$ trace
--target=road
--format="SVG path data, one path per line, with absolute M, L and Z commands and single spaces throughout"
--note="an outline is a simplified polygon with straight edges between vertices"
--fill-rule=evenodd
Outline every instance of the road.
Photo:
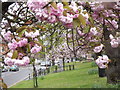
M 29 75 L 30 74 L 32 74 L 32 67 L 23 67 L 25 68 L 20 68 L 19 71 L 15 71 L 5 72 L 2 73 L 2 77 L 5 83 L 7 84 L 8 88 L 12 86 L 21 81 L 25 80 Z

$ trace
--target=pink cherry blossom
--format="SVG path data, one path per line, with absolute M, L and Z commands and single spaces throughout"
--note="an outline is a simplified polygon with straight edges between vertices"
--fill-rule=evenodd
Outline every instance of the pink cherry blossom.
M 94 12 L 92 15 L 93 18 L 95 19 L 99 18 L 98 12 Z
M 82 33 L 82 32 L 83 31 L 77 30 L 79 35 L 82 36 L 86 33 Z
M 12 59 L 8 57 L 6 57 L 4 61 L 6 64 L 10 66 L 14 65 L 15 59 Z
M 101 55 L 103 56 L 103 60 L 107 62 L 105 63 L 110 63 L 108 61 L 109 59 L 107 55 Z
M 67 37 L 70 38 L 73 36 L 70 34 L 68 34 Z
M 26 32 L 25 33 L 26 38 L 27 37 L 31 37 L 33 34 L 33 32 L 28 32 L 30 33 Z
M 73 24 L 71 23 L 66 23 L 68 24 L 63 24 L 64 26 L 68 28 L 72 28 L 73 26 Z
M 27 38 L 23 38 L 25 39 L 19 41 L 18 44 L 19 47 L 23 47 L 24 46 L 28 43 L 28 39 Z
M 117 21 L 113 20 L 112 19 L 111 24 L 115 27 L 113 28 L 118 29 L 118 26 Z
M 30 58 L 28 56 L 24 56 L 22 59 L 22 60 L 17 59 L 15 60 L 14 61 L 14 65 L 21 66 L 25 66 L 29 64 L 30 62 Z
M 41 8 L 41 9 L 47 4 L 49 0 L 41 0 L 43 1 L 35 0 L 28 0 L 27 4 L 30 9 L 33 10 L 38 9 L 36 8 Z
M 59 19 L 60 21 L 66 24 L 68 23 L 72 23 L 73 22 L 73 18 L 69 16 L 71 15 L 67 14 L 67 16 L 60 16 Z
M 95 27 L 94 27 L 90 29 L 90 33 L 93 35 L 97 35 L 98 32 L 97 31 Z
M 113 48 L 117 48 L 119 45 L 119 44 L 118 40 L 114 39 L 112 39 L 110 43 Z
M 101 4 L 98 5 L 94 7 L 92 7 L 92 11 L 93 10 L 98 12 L 104 9 L 104 6 Z
M 57 9 L 56 9 L 53 7 L 51 7 L 51 10 L 50 15 L 53 15 L 58 16 L 62 15 L 64 10 L 63 5 L 62 3 L 58 3 L 57 5 Z
M 73 1 L 72 1 L 70 6 L 69 7 L 73 9 L 73 11 L 77 13 L 78 12 L 78 8 L 77 4 Z
M 34 38 L 35 41 L 40 41 L 36 38 Z
M 24 55 L 23 60 L 26 65 L 30 63 L 30 58 L 27 56 L 25 56 Z
M 103 44 L 99 45 L 101 46 L 96 46 L 94 49 L 95 54 L 96 53 L 99 53 L 102 49 L 103 48 Z
M 36 32 L 28 32 L 30 33 L 26 32 L 25 31 L 25 36 L 28 37 L 34 38 L 40 35 L 39 32 L 39 30 L 34 31 Z
M 24 64 L 23 60 L 21 60 L 17 59 L 14 64 L 14 65 L 21 66 L 25 66 L 25 62 Z
M 7 32 L 3 30 L 1 33 L 5 40 L 10 41 L 11 41 L 12 37 L 10 36 L 12 35 L 11 31 L 7 31 Z
M 19 56 L 25 56 L 21 53 L 19 53 Z
M 8 46 L 10 50 L 14 50 L 18 47 L 18 43 L 14 40 L 12 40 L 13 42 L 12 43 L 8 43 Z
M 115 38 L 114 37 L 111 33 L 109 36 L 109 37 L 111 40 Z
M 91 40 L 89 41 L 91 42 L 99 42 L 99 40 L 93 39 Z
M 96 63 L 99 67 L 100 68 L 106 68 L 107 66 L 105 65 L 109 63 L 109 59 L 107 55 L 102 55 L 104 56 L 99 56 L 97 60 L 96 59 Z
M 48 22 L 53 23 L 55 23 L 57 20 L 55 16 L 53 15 L 52 15 L 48 17 Z
M 41 52 L 39 51 L 43 48 L 41 46 L 35 45 L 36 46 L 32 47 L 31 51 L 30 49 L 31 53 L 36 53 Z
M 10 52 L 6 54 L 8 55 L 7 56 L 10 58 L 11 58 L 13 54 L 14 53 Z

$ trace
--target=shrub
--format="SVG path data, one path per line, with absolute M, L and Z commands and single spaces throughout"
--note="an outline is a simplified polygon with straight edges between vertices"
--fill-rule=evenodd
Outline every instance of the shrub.
M 40 79 L 43 80 L 45 79 L 44 76 L 41 76 Z
M 98 69 L 90 69 L 88 72 L 89 75 L 96 74 L 98 73 Z
M 97 67 L 97 64 L 94 62 L 92 62 L 91 65 L 91 67 Z

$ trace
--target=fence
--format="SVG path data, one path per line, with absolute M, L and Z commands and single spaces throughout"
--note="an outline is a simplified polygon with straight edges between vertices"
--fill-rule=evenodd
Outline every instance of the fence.
M 46 75 L 50 73 L 55 73 L 65 71 L 74 70 L 75 68 L 75 66 L 73 65 L 67 65 L 63 66 L 54 66 L 54 67 L 52 71 L 50 68 L 43 69 L 39 69 L 37 72 L 37 76 L 42 76 Z M 24 80 L 29 80 L 33 78 L 33 75 L 29 74 L 29 76 Z
M 43 75 L 45 75 L 49 73 L 55 73 L 64 71 L 73 70 L 75 69 L 74 65 L 66 65 L 64 66 L 55 66 L 53 70 L 52 70 L 49 68 L 43 70 L 41 69 L 38 70 L 38 76 Z

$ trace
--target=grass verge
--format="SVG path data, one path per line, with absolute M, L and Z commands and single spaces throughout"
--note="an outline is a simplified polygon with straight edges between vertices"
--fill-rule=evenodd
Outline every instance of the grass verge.
M 110 85 L 107 85 L 106 81 L 106 77 L 102 78 L 98 77 L 98 74 L 94 73 L 96 74 L 93 74 L 89 75 L 88 72 L 90 69 L 97 69 L 97 67 L 93 67 L 91 66 L 92 62 L 80 63 L 82 62 L 79 62 L 75 63 L 75 70 L 67 71 L 56 73 L 51 73 L 41 78 L 42 77 L 38 77 L 38 80 L 39 88 L 105 88 L 109 87 L 110 89 Z M 19 83 L 14 86 L 10 87 L 13 88 L 33 88 L 33 80 L 26 80 L 28 81 L 23 81 Z

